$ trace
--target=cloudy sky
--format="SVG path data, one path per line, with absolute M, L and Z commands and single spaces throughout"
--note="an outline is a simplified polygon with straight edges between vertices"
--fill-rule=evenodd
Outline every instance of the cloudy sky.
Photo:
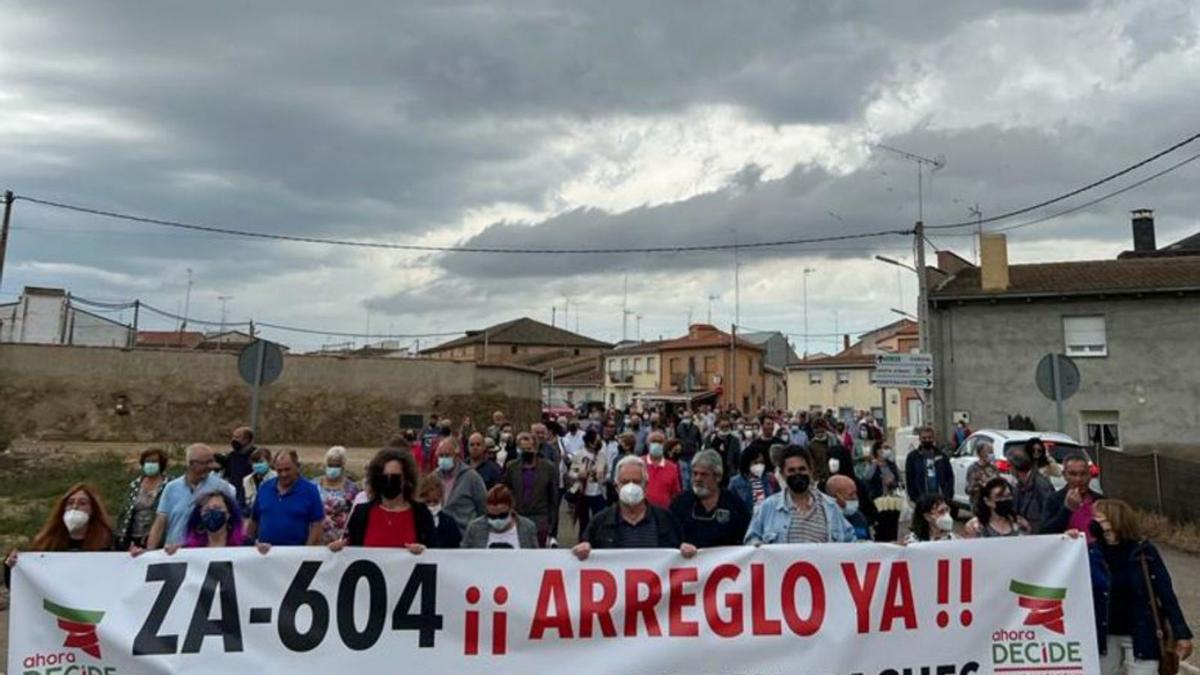
M 985 216 L 1017 208 L 1092 181 L 1200 130 L 1200 6 L 1187 0 L 735 3 L 653 2 L 394 3 L 255 2 L 215 9 L 211 2 L 127 7 L 91 2 L 5 2 L 0 29 L 0 184 L 20 194 L 160 218 L 255 231 L 377 242 L 556 249 L 665 246 L 821 237 L 910 227 L 917 216 L 916 167 L 877 147 L 881 143 L 946 161 L 925 185 L 926 223 L 963 221 L 976 203 Z M 547 321 L 569 304 L 569 326 L 607 340 L 621 339 L 624 286 L 628 280 L 629 338 L 679 335 L 689 320 L 735 321 L 734 256 L 730 253 L 504 255 L 416 253 L 240 239 L 127 223 L 17 202 L 0 300 L 11 301 L 25 284 L 55 286 L 105 302 L 135 298 L 177 312 L 192 269 L 191 316 L 219 320 L 223 295 L 228 317 L 336 331 L 408 334 L 458 331 L 524 315 Z M 916 308 L 914 276 L 872 260 L 876 253 L 912 261 L 911 240 L 894 236 L 746 251 L 740 254 L 740 326 L 785 331 L 804 349 L 803 270 L 808 268 L 809 349 L 830 351 L 837 331 L 861 331 Z M 1198 162 L 1088 210 L 1008 233 L 1014 262 L 1111 257 L 1130 245 L 1128 210 L 1155 207 L 1160 245 L 1196 232 Z M 270 336 L 304 349 L 344 339 L 272 331 Z M 972 238 L 934 234 L 933 245 L 972 256 Z M 1191 146 L 1113 188 L 1200 151 Z

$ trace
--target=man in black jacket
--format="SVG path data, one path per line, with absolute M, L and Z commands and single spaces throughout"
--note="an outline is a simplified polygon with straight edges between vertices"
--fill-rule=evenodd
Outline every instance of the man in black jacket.
M 1072 454 L 1065 458 L 1062 465 L 1063 474 L 1067 482 L 1066 486 L 1052 495 L 1046 503 L 1039 532 L 1043 534 L 1061 534 L 1070 529 L 1076 529 L 1086 533 L 1090 544 L 1093 535 L 1088 531 L 1088 525 L 1094 518 L 1094 503 L 1103 496 L 1090 489 L 1091 469 L 1089 460 L 1083 454 Z
M 606 508 L 593 517 L 580 543 L 571 550 L 578 559 L 586 561 L 592 549 L 657 548 L 680 548 L 686 558 L 695 554 L 695 548 L 682 549 L 680 525 L 669 512 L 645 501 L 645 487 L 648 480 L 648 475 L 645 462 L 634 454 L 621 459 L 617 466 L 616 477 L 619 498 L 618 503 Z
M 952 502 L 954 486 L 953 470 L 949 458 L 935 446 L 935 436 L 932 427 L 925 427 L 920 430 L 920 446 L 907 455 L 905 472 L 907 493 L 911 501 L 916 502 L 925 494 L 940 493 L 948 503 Z

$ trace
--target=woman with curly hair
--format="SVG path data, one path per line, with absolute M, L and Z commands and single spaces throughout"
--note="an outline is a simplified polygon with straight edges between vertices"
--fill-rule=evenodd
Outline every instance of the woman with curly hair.
M 356 506 L 350 516 L 344 537 L 329 543 L 330 550 L 339 551 L 346 546 L 385 547 L 403 547 L 417 555 L 433 544 L 435 531 L 434 519 L 427 506 L 415 498 L 419 475 L 415 461 L 410 452 L 393 448 L 385 448 L 377 453 L 367 467 L 366 481 L 371 498 L 370 502 Z

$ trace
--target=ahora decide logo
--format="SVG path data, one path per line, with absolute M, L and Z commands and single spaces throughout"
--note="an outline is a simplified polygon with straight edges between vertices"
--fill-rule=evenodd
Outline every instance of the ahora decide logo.
M 43 598 L 43 608 L 58 619 L 56 624 L 68 634 L 63 646 L 79 649 L 97 659 L 101 659 L 101 652 L 96 628 L 106 613 L 102 611 L 76 609 L 59 605 Z
M 1037 628 L 1042 628 L 1054 634 L 1065 637 L 1066 631 L 1064 605 L 1067 593 L 1067 588 L 1041 586 L 1014 579 L 1010 581 L 1009 591 L 1016 595 L 1018 606 L 1028 612 L 1022 622 L 1022 628 L 996 630 L 992 636 L 992 658 L 995 672 L 1010 675 L 1025 673 L 1044 675 L 1074 674 L 1083 672 L 1082 647 L 1078 641 L 1039 636 Z

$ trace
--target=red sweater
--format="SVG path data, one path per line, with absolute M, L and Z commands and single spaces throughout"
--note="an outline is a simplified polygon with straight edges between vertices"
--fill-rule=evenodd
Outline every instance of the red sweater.
M 682 492 L 680 474 L 677 464 L 670 460 L 664 460 L 661 466 L 647 457 L 645 460 L 647 467 L 649 478 L 646 489 L 646 498 L 649 503 L 664 509 L 669 509 L 670 505 L 674 498 Z

